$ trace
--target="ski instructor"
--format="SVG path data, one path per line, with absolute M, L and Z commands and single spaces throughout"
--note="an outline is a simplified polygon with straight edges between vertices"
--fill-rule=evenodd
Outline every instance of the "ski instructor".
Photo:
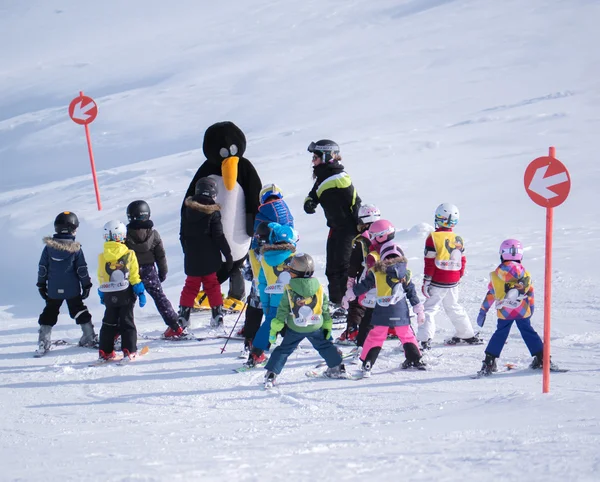
M 325 273 L 328 279 L 329 296 L 332 316 L 337 318 L 346 316 L 346 311 L 341 306 L 342 298 L 346 290 L 347 276 L 354 237 L 358 234 L 357 226 L 358 222 L 358 211 L 361 201 L 349 175 L 344 170 L 344 166 L 340 163 L 341 159 L 339 145 L 333 141 L 325 139 L 315 142 L 311 142 L 307 150 L 312 154 L 313 178 L 315 182 L 304 203 L 304 211 L 308 214 L 314 214 L 318 205 L 321 204 L 327 221 L 327 225 L 330 229 L 327 241 L 326 252 L 326 269 Z

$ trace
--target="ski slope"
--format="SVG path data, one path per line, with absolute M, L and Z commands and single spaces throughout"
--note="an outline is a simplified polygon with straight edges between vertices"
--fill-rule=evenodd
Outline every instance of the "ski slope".
M 68 480 L 145 481 L 182 480 L 405 480 L 594 481 L 599 462 L 600 276 L 594 264 L 600 237 L 600 223 L 595 215 L 600 177 L 594 144 L 600 120 L 599 3 L 586 0 L 354 0 L 227 1 L 208 4 L 187 0 L 83 3 L 69 0 L 0 2 L 0 91 L 0 248 L 3 272 L 0 297 L 0 480 Z M 247 155 L 265 182 L 276 182 L 284 191 L 300 231 L 299 249 L 314 256 L 323 283 L 327 229 L 322 211 L 308 217 L 301 206 L 312 185 L 308 143 L 326 137 L 340 143 L 345 165 L 364 202 L 374 203 L 401 230 L 398 237 L 420 288 L 423 246 L 437 204 L 451 201 L 461 209 L 458 231 L 465 240 L 468 263 L 461 296 L 474 324 L 502 239 L 517 236 L 526 246 L 524 262 L 538 290 L 533 326 L 542 333 L 545 211 L 528 200 L 522 176 L 529 162 L 556 146 L 558 158 L 569 168 L 573 186 L 569 198 L 555 210 L 552 324 L 552 360 L 571 372 L 551 376 L 551 393 L 542 395 L 541 374 L 525 369 L 531 359 L 515 327 L 499 361 L 517 364 L 517 370 L 474 381 L 485 346 L 447 347 L 441 341 L 452 334 L 451 323 L 442 316 L 427 372 L 407 372 L 397 369 L 404 358 L 397 341 L 387 341 L 368 381 L 309 379 L 304 374 L 321 360 L 305 341 L 288 362 L 274 391 L 261 390 L 262 370 L 236 375 L 240 342 L 232 341 L 221 355 L 222 340 L 167 342 L 154 339 L 166 328 L 151 302 L 135 311 L 141 346 L 149 345 L 150 353 L 131 366 L 88 367 L 96 352 L 70 345 L 58 346 L 42 359 L 31 358 L 37 342 L 37 318 L 44 304 L 34 288 L 42 237 L 51 233 L 54 216 L 64 210 L 76 211 L 81 223 L 78 233 L 92 274 L 102 245 L 102 225 L 112 218 L 124 219 L 127 204 L 144 198 L 152 207 L 152 218 L 165 243 L 170 268 L 164 289 L 175 306 L 185 277 L 178 237 L 180 203 L 194 173 L 204 159 L 201 148 L 205 128 L 221 119 L 234 121 L 248 137 Z M 67 105 L 82 90 L 98 102 L 99 116 L 90 127 L 104 210 L 97 212 L 83 129 L 68 118 Z M 76 342 L 81 334 L 64 309 L 52 337 Z M 104 309 L 93 295 L 88 304 L 98 331 Z M 208 334 L 206 317 L 197 313 L 192 320 L 197 336 Z M 491 314 L 481 334 L 487 340 L 495 329 Z M 231 330 L 237 317 L 227 316 L 226 327 Z

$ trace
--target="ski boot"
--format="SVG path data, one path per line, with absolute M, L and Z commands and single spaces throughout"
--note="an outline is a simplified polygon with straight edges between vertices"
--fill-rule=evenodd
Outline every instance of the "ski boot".
M 97 360 L 102 360 L 107 361 L 116 358 L 116 354 L 114 350 L 112 352 L 108 353 L 107 353 L 100 349 L 99 352 L 99 359 Z
M 431 350 L 431 339 L 426 340 L 428 341 L 422 341 L 421 344 L 421 350 Z
M 249 368 L 253 368 L 262 364 L 266 363 L 267 359 L 263 351 L 258 349 L 252 349 L 247 361 L 244 365 Z
M 350 327 L 345 330 L 335 342 L 336 344 L 345 345 L 356 345 L 356 339 L 358 335 L 358 328 L 354 327 Z
M 239 313 L 244 307 L 244 302 L 234 297 L 229 296 L 223 299 L 223 310 L 229 313 Z
M 486 353 L 485 361 L 484 359 L 481 370 L 476 374 L 479 376 L 489 376 L 493 373 L 498 371 L 496 361 L 496 357 Z
M 190 319 L 191 307 L 187 307 L 181 306 L 179 308 L 178 318 L 178 322 L 181 327 L 185 329 L 189 327 L 190 325 Z
M 338 303 L 334 303 L 330 302 L 329 305 L 330 314 L 331 318 L 339 320 L 340 319 L 346 319 L 348 314 L 346 309 L 345 309 Z
M 406 360 L 402 363 L 401 368 L 405 370 L 407 369 L 414 368 L 420 370 L 426 370 L 426 365 L 420 358 L 415 360 L 404 359 Z
M 275 381 L 277 375 L 275 373 L 271 371 L 267 371 L 265 375 L 265 379 L 264 388 L 267 389 L 273 388 Z
M 223 327 L 224 323 L 223 312 L 223 307 L 224 306 L 220 305 L 211 308 L 212 314 L 210 325 L 212 327 Z
M 543 367 L 543 352 L 539 352 L 541 353 L 535 354 L 530 366 L 531 369 L 542 369 Z M 552 362 L 551 357 L 550 360 L 550 371 L 561 371 L 561 370 L 557 365 Z
M 343 363 L 341 363 L 341 364 L 334 367 L 327 368 L 323 374 L 325 377 L 332 378 L 340 379 L 343 378 L 347 378 L 347 374 Z
M 250 355 L 250 353 L 252 349 L 252 340 L 250 339 L 245 339 L 244 343 L 244 347 L 240 353 L 239 358 L 243 359 L 247 359 Z
M 363 364 L 361 368 L 362 376 L 364 378 L 370 378 L 372 374 L 371 372 L 372 366 L 371 362 L 367 360 L 368 361 L 363 362 Z
M 121 362 L 119 362 L 123 364 L 128 363 L 134 361 L 137 357 L 138 356 L 137 351 L 135 352 L 131 352 L 127 349 L 123 349 L 123 358 Z
M 38 344 L 38 348 L 35 353 L 35 357 L 40 357 L 46 354 L 50 350 L 51 346 L 51 338 L 52 326 L 46 325 L 40 325 L 39 331 Z
M 445 344 L 448 345 L 457 345 L 465 343 L 468 344 L 472 345 L 476 345 L 483 344 L 483 339 L 479 338 L 478 334 L 476 334 L 472 337 L 468 338 L 461 338 L 454 336 L 452 338 L 445 340 Z
M 98 337 L 94 330 L 93 324 L 91 322 L 87 322 L 80 325 L 83 333 L 78 343 L 79 346 L 92 348 L 93 347 L 98 347 Z
M 171 340 L 175 340 L 186 334 L 185 331 L 182 326 L 181 326 L 177 323 L 173 326 L 169 326 L 163 334 L 162 337 L 164 339 Z

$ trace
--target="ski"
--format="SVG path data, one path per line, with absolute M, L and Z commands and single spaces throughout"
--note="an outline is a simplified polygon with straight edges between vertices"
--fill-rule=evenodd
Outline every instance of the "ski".
M 116 364 L 118 366 L 123 366 L 136 361 L 142 356 L 146 355 L 149 351 L 149 347 L 146 345 L 139 351 L 134 359 L 130 359 L 126 357 L 122 357 Z
M 261 368 L 265 367 L 268 361 L 268 358 L 264 360 L 264 361 L 252 366 L 249 366 L 245 364 L 240 367 L 234 368 L 233 371 L 237 373 L 241 373 L 253 370 L 256 368 Z
M 504 366 L 504 370 L 491 373 L 493 374 L 486 374 L 481 370 L 475 374 L 470 376 L 470 378 L 475 379 L 490 377 L 492 377 L 496 374 L 501 374 L 506 373 L 512 371 L 520 371 L 517 365 L 512 363 L 506 363 Z M 569 369 L 563 369 L 558 367 L 550 370 L 553 373 L 564 373 L 569 371 Z M 537 370 L 541 371 L 541 369 L 532 369 L 531 367 L 527 367 L 522 370 L 530 370 L 537 371 Z
M 324 378 L 332 380 L 336 379 L 347 380 L 359 380 L 363 379 L 363 375 L 354 375 L 347 372 L 344 377 L 335 378 L 331 377 L 324 376 L 325 371 L 308 370 L 304 375 L 310 378 Z
M 117 355 L 113 358 L 109 359 L 103 359 L 99 358 L 99 359 L 89 364 L 88 363 L 88 367 L 96 367 L 118 362 L 123 358 L 123 354 L 115 354 Z

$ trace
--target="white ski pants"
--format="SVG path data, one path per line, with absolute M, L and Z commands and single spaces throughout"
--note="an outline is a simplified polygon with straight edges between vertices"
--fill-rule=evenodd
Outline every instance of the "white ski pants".
M 459 338 L 470 338 L 474 336 L 474 331 L 468 316 L 464 308 L 458 303 L 459 295 L 459 287 L 445 288 L 430 286 L 429 291 L 430 297 L 425 300 L 424 304 L 425 322 L 418 326 L 417 337 L 418 341 L 426 341 L 434 337 L 436 329 L 435 319 L 442 307 L 454 326 L 456 331 L 455 336 Z

